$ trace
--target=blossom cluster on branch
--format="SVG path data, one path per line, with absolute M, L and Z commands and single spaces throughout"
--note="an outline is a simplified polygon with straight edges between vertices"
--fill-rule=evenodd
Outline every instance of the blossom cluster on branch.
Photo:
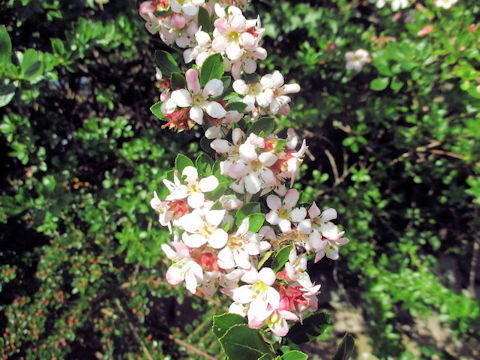
M 162 92 L 158 103 L 151 108 L 153 113 L 167 122 L 164 126 L 179 132 L 195 128 L 204 131 L 204 141 L 215 160 L 204 153 L 194 162 L 182 154 L 177 157 L 175 167 L 163 182 L 164 186 L 151 201 L 151 205 L 159 214 L 159 223 L 169 228 L 174 238 L 172 245 L 163 244 L 162 249 L 172 262 L 165 277 L 172 286 L 183 283 L 191 293 L 203 292 L 210 295 L 219 290 L 233 299 L 228 311 L 247 317 L 250 328 L 269 327 L 275 335 L 285 336 L 289 328 L 287 322 L 300 321 L 305 314 L 317 310 L 317 297 L 321 285 L 312 282 L 307 271 L 307 260 L 312 258 L 316 262 L 325 257 L 336 260 L 341 246 L 348 242 L 343 230 L 332 222 L 338 216 L 334 209 L 320 210 L 316 203 L 309 205 L 299 204 L 300 193 L 292 187 L 307 149 L 305 140 L 301 141 L 291 128 L 283 139 L 275 130 L 275 115 L 289 113 L 290 94 L 300 92 L 299 84 L 287 84 L 279 70 L 262 76 L 256 75 L 257 63 L 268 55 L 260 43 L 264 32 L 259 19 L 246 19 L 242 12 L 246 1 L 155 0 L 141 3 L 140 11 L 149 32 L 159 35 L 166 44 L 183 49 L 184 64 L 196 63 L 184 73 L 170 54 L 164 52 L 158 54 Z

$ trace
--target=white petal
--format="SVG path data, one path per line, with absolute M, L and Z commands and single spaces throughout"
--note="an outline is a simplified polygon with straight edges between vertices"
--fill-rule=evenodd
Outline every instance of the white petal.
M 300 196 L 297 190 L 295 189 L 290 189 L 286 194 L 285 196 L 284 203 L 288 208 L 292 208 L 295 206 L 299 199 L 299 195 Z
M 208 192 L 212 191 L 217 187 L 219 183 L 217 178 L 215 176 L 211 175 L 211 176 L 201 179 L 199 183 L 200 190 L 203 192 Z
M 245 188 L 247 192 L 251 194 L 255 194 L 259 192 L 261 189 L 262 183 L 260 179 L 256 173 L 250 173 L 245 179 Z
M 279 307 L 280 295 L 277 290 L 276 290 L 272 287 L 268 287 L 267 290 L 267 300 L 270 305 L 275 309 L 276 309 Z
M 244 80 L 237 80 L 235 81 L 234 81 L 232 86 L 233 86 L 234 91 L 241 95 L 246 95 L 248 92 L 249 91 L 249 87 Z
M 226 113 L 226 111 L 218 102 L 212 101 L 214 102 L 209 102 L 205 107 L 206 110 L 208 114 L 212 117 L 219 119 L 225 117 Z
M 210 225 L 217 226 L 221 223 L 225 215 L 226 211 L 224 210 L 210 210 L 206 215 L 206 220 Z
M 258 158 L 260 162 L 264 165 L 268 167 L 272 166 L 277 160 L 278 159 L 277 156 L 270 152 L 265 152 L 261 154 L 260 154 Z
M 239 148 L 240 158 L 248 162 L 252 161 L 257 159 L 257 154 L 254 146 L 248 143 L 244 143 L 246 144 L 242 144 Z
M 211 247 L 215 249 L 219 249 L 223 248 L 226 244 L 228 240 L 228 234 L 222 229 L 216 229 L 213 234 L 209 237 L 208 241 Z
M 242 304 L 246 304 L 252 302 L 253 292 L 250 285 L 243 285 L 233 291 L 233 300 L 238 303 Z
M 314 201 L 313 203 L 309 210 L 308 211 L 309 217 L 312 219 L 320 215 L 320 210 Z
M 181 226 L 185 231 L 193 233 L 198 231 L 199 228 L 203 225 L 203 221 L 199 215 L 194 213 L 190 213 L 181 217 L 179 220 Z
M 267 212 L 266 218 L 267 222 L 268 222 L 273 225 L 277 225 L 280 219 L 277 212 L 272 210 L 268 214 Z
M 183 108 L 188 107 L 192 105 L 192 98 L 190 92 L 185 89 L 180 89 L 172 92 L 171 97 L 172 101 L 178 106 Z
M 227 153 L 230 151 L 231 147 L 230 143 L 226 140 L 222 139 L 215 139 L 210 145 L 210 147 L 219 153 Z
M 283 233 L 287 233 L 291 231 L 291 224 L 289 220 L 285 219 L 280 219 L 278 224 L 280 228 Z
M 290 213 L 290 219 L 294 222 L 299 222 L 306 218 L 306 213 L 307 213 L 305 208 L 294 208 Z
M 199 234 L 193 234 L 189 235 L 185 233 L 184 233 L 182 237 L 182 239 L 187 246 L 191 248 L 198 248 L 207 243 L 207 239 L 201 235 Z
M 204 88 L 202 93 L 204 97 L 215 97 L 220 96 L 223 92 L 223 83 L 221 80 L 217 79 L 210 79 L 212 80 L 208 81 Z
M 198 179 L 198 172 L 196 168 L 192 166 L 188 166 L 186 167 L 185 167 L 182 173 L 182 176 L 185 176 L 185 182 L 190 185 L 196 184 L 196 183 Z
M 189 206 L 194 209 L 198 208 L 204 205 L 205 200 L 204 195 L 203 193 L 195 193 L 191 195 L 190 195 L 187 200 Z
M 275 274 L 271 268 L 269 268 L 265 267 L 260 270 L 258 274 L 258 280 L 270 286 L 275 282 Z
M 230 60 L 234 61 L 240 59 L 244 52 L 244 50 L 239 47 L 236 43 L 231 42 L 227 44 L 226 51 L 227 56 Z
M 331 208 L 324 210 L 321 216 L 321 220 L 324 222 L 328 222 L 337 218 L 337 212 L 335 209 Z
M 200 107 L 196 106 L 194 106 L 190 109 L 189 113 L 190 119 L 201 125 L 203 124 L 203 111 Z
M 269 195 L 266 200 L 267 202 L 268 207 L 272 210 L 277 210 L 281 208 L 281 200 L 278 196 L 274 195 Z
M 218 254 L 218 265 L 222 268 L 227 270 L 232 269 L 235 267 L 235 263 L 232 251 L 229 247 L 224 247 Z

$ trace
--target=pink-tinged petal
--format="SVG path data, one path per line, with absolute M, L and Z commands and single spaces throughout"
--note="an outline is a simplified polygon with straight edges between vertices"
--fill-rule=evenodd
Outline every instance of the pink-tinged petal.
M 274 174 L 272 170 L 268 168 L 265 168 L 261 170 L 261 174 L 260 174 L 265 186 L 274 186 L 278 185 L 278 181 Z
M 241 141 L 244 135 L 244 132 L 239 128 L 235 128 L 232 132 L 232 140 L 234 144 L 238 145 Z
M 235 263 L 232 251 L 229 247 L 224 247 L 223 249 L 219 251 L 218 256 L 217 262 L 219 267 L 226 270 L 232 269 L 235 267 Z
M 267 204 L 267 205 L 270 209 L 275 211 L 281 208 L 282 205 L 281 200 L 278 196 L 274 195 L 269 195 L 266 200 Z
M 189 247 L 192 248 L 198 248 L 202 246 L 207 243 L 207 239 L 203 236 L 199 234 L 193 234 L 189 235 L 185 233 L 184 233 L 182 237 L 183 242 Z
M 189 250 L 187 246 L 184 243 L 175 241 L 172 244 L 178 256 L 181 258 L 189 257 Z
M 308 211 L 308 214 L 311 219 L 312 219 L 320 215 L 320 210 L 314 201 L 313 203 Z
M 337 218 L 337 212 L 335 209 L 331 208 L 324 210 L 321 216 L 321 221 L 325 222 L 325 223 L 335 219 Z
M 270 268 L 264 267 L 266 268 L 262 268 L 258 273 L 258 281 L 260 281 L 270 286 L 275 282 L 275 275 L 274 271 Z
M 263 320 L 267 319 L 270 315 L 272 311 L 267 301 L 265 301 L 261 298 L 257 296 L 250 304 L 249 309 L 247 315 L 250 318 L 255 318 L 260 321 Z M 266 295 L 261 294 L 263 295 L 262 297 Z
M 251 285 L 243 285 L 238 288 L 233 290 L 233 300 L 238 303 L 243 304 L 247 304 L 251 302 L 254 294 L 251 288 Z
M 329 222 L 325 224 L 323 224 L 320 228 L 321 232 L 324 237 L 330 240 L 337 240 L 345 233 L 339 231 L 337 226 L 330 222 Z
M 177 104 L 170 98 L 169 98 L 161 104 L 161 110 L 164 115 L 166 114 L 170 114 L 174 112 L 177 106 Z
M 250 59 L 246 59 L 244 62 L 243 68 L 246 74 L 251 74 L 255 72 L 257 68 L 257 64 L 254 60 Z
M 244 16 L 242 15 L 235 15 L 231 21 L 231 29 L 239 33 L 244 32 L 246 29 L 246 20 Z
M 197 293 L 196 292 L 196 288 L 198 284 L 196 277 L 192 273 L 188 272 L 185 275 L 185 285 L 187 289 L 188 290 L 193 294 Z
M 171 0 L 170 3 L 171 10 L 176 13 L 180 13 L 182 9 L 180 3 L 176 0 Z
M 182 6 L 182 11 L 188 16 L 192 17 L 197 15 L 198 11 L 198 7 L 192 4 L 186 4 Z
M 227 41 L 225 37 L 221 36 L 214 38 L 212 42 L 212 49 L 216 51 L 217 52 L 222 52 L 226 49 L 227 45 Z
M 290 189 L 286 194 L 284 200 L 284 202 L 285 206 L 291 209 L 297 204 L 300 195 L 296 189 Z
M 242 275 L 241 280 L 244 282 L 251 284 L 255 283 L 258 279 L 258 272 L 255 268 L 254 266 L 247 271 L 245 271 Z
M 248 232 L 249 226 L 249 218 L 247 217 L 248 218 L 244 218 L 241 224 L 236 232 L 237 237 L 238 236 L 242 236 L 244 235 Z
M 349 239 L 347 238 L 341 238 L 335 242 L 335 245 L 340 246 L 342 246 L 348 243 L 349 243 Z
M 222 229 L 216 229 L 210 237 L 209 237 L 208 241 L 210 246 L 215 249 L 219 249 L 223 248 L 226 244 L 228 240 L 228 234 Z
M 239 267 L 247 270 L 251 268 L 252 265 L 251 264 L 249 260 L 250 258 L 247 252 L 240 252 L 235 255 L 235 261 L 236 263 Z
M 213 175 L 209 176 L 209 177 L 201 179 L 199 183 L 200 190 L 203 192 L 208 192 L 212 191 L 217 188 L 217 187 L 219 183 L 217 178 Z
M 285 310 L 280 310 L 279 313 L 283 319 L 293 321 L 298 321 L 299 319 L 299 317 L 295 314 L 289 311 Z
M 171 97 L 172 101 L 178 106 L 183 108 L 188 107 L 192 105 L 192 99 L 191 95 L 189 91 L 185 89 L 180 89 L 172 92 Z
M 241 58 L 244 52 L 244 50 L 239 47 L 236 43 L 232 42 L 231 42 L 227 44 L 226 51 L 227 56 L 230 60 L 235 61 Z
M 172 13 L 171 20 L 172 18 L 173 23 L 176 28 L 180 29 L 184 27 L 186 23 L 186 18 L 182 14 L 176 13 Z
M 194 69 L 189 69 L 185 74 L 185 76 L 187 84 L 188 89 L 193 93 L 196 94 L 200 92 L 200 87 L 198 70 Z
M 289 330 L 288 324 L 283 318 L 279 323 L 278 321 L 272 324 L 274 325 L 270 328 L 273 334 L 277 336 L 283 337 L 286 336 Z
M 251 194 L 255 194 L 259 192 L 261 189 L 262 183 L 260 179 L 256 173 L 250 173 L 245 179 L 245 188 L 247 192 Z
M 207 45 L 211 40 L 209 34 L 203 31 L 199 31 L 195 34 L 195 38 L 198 44 L 199 45 L 203 47 Z
M 254 146 L 248 143 L 246 143 L 239 146 L 239 153 L 242 160 L 249 162 L 256 160 L 257 158 L 258 157 Z
M 255 99 L 256 99 L 254 95 L 246 95 L 242 100 L 242 102 L 246 104 L 247 106 L 245 110 L 245 111 L 249 112 L 253 110 L 255 106 Z
M 196 184 L 198 179 L 198 172 L 196 168 L 192 166 L 189 166 L 185 167 L 181 175 L 185 177 L 185 182 L 190 185 Z
M 244 33 L 243 32 L 239 38 L 239 40 L 240 44 L 245 48 L 246 48 L 250 49 L 254 47 L 256 43 L 255 38 L 251 33 L 245 32 Z
M 334 247 L 335 248 L 330 248 L 329 251 L 326 252 L 326 257 L 331 259 L 332 260 L 337 260 L 339 257 L 338 248 Z
M 208 81 L 204 88 L 202 93 L 204 98 L 211 97 L 216 97 L 220 96 L 223 92 L 224 86 L 223 88 L 223 83 L 221 80 L 217 79 L 210 79 L 212 80 Z
M 179 219 L 180 224 L 183 229 L 188 232 L 193 233 L 197 232 L 203 224 L 203 221 L 199 215 L 194 213 L 190 213 L 183 216 Z
M 294 222 L 299 222 L 305 219 L 307 212 L 305 208 L 294 208 L 290 213 L 290 219 Z
M 225 117 L 226 113 L 226 111 L 218 102 L 214 101 L 208 103 L 205 107 L 207 114 L 214 118 L 220 119 Z
M 265 323 L 265 319 L 261 320 L 255 317 L 249 317 L 248 320 L 248 324 L 249 328 L 254 329 L 258 329 L 262 327 Z
M 166 255 L 168 259 L 173 260 L 175 259 L 177 255 L 175 251 L 169 246 L 167 244 L 163 244 L 162 243 L 161 248 L 164 252 Z
M 280 219 L 277 212 L 273 210 L 266 214 L 266 221 L 271 224 L 273 225 L 277 225 Z
M 227 20 L 224 18 L 219 18 L 214 21 L 214 26 L 221 34 L 225 34 L 230 31 L 230 27 Z M 220 15 L 219 17 L 221 17 Z
M 289 220 L 285 219 L 280 219 L 278 225 L 283 233 L 287 233 L 291 231 L 291 222 Z
M 265 166 L 269 167 L 273 165 L 278 159 L 277 156 L 270 152 L 265 152 L 261 154 L 260 154 L 258 158 L 261 163 Z
M 283 104 L 282 106 L 281 104 L 279 111 L 282 115 L 287 116 L 290 112 L 290 108 L 289 104 Z
M 174 266 L 170 266 L 167 271 L 166 274 L 166 279 L 168 283 L 172 285 L 176 285 L 182 282 L 183 282 L 184 278 L 183 271 L 178 267 Z
M 322 246 L 324 246 L 325 241 L 322 241 L 322 237 L 321 236 L 317 230 L 313 230 L 313 231 L 310 235 L 308 240 L 310 244 L 313 249 L 318 250 L 322 249 Z
M 189 113 L 190 119 L 197 123 L 197 124 L 202 125 L 203 123 L 203 111 L 200 107 L 196 106 L 194 106 L 190 109 Z
M 219 126 L 212 126 L 205 131 L 205 137 L 208 139 L 214 139 L 220 137 L 221 137 L 224 135 L 221 127 Z
M 260 47 L 257 47 L 254 52 L 251 53 L 251 55 L 258 59 L 263 60 L 265 60 L 267 56 L 267 52 L 264 48 Z
M 188 205 L 192 208 L 194 209 L 199 208 L 204 205 L 205 198 L 203 193 L 192 193 L 187 199 Z
M 275 309 L 276 309 L 279 307 L 280 303 L 280 295 L 277 290 L 276 290 L 272 287 L 268 287 L 267 290 L 267 300 L 270 305 Z
M 316 263 L 320 260 L 325 256 L 325 252 L 326 251 L 322 250 L 318 252 L 317 251 L 316 256 L 314 260 L 314 263 Z
M 210 147 L 213 149 L 217 152 L 220 153 L 226 153 L 230 152 L 231 148 L 231 147 L 230 143 L 226 140 L 222 139 L 216 139 L 215 141 L 214 139 L 210 145 Z
M 349 62 L 353 60 L 354 56 L 355 56 L 353 52 L 347 52 L 345 55 L 346 60 Z
M 189 271 L 193 273 L 197 279 L 202 280 L 203 280 L 203 270 L 201 266 L 197 263 L 194 261 L 190 261 L 189 264 Z
M 234 91 L 241 95 L 246 95 L 248 92 L 249 91 L 249 87 L 244 80 L 237 80 L 235 81 L 234 81 L 232 86 L 233 86 Z
M 308 235 L 309 234 L 311 233 L 312 229 L 311 221 L 308 219 L 301 221 L 298 225 L 298 230 L 304 234 Z
M 278 97 L 274 99 L 270 102 L 270 112 L 273 114 L 277 114 L 280 108 L 279 98 Z

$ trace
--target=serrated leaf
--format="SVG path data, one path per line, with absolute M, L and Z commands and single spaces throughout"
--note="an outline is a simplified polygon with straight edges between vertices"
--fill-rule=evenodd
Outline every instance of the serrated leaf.
M 163 102 L 161 100 L 150 107 L 150 110 L 157 118 L 162 119 L 163 119 L 164 116 L 161 110 L 161 106 Z
M 235 314 L 226 313 L 219 315 L 213 315 L 213 323 L 212 330 L 215 336 L 219 339 L 228 331 L 232 326 L 242 324 L 246 324 L 246 320 L 242 316 Z
M 12 46 L 10 37 L 6 29 L 5 25 L 1 25 L 0 28 L 0 66 L 5 66 L 10 62 Z
M 182 73 L 176 72 L 175 72 L 171 74 L 171 80 L 170 78 L 171 84 L 172 91 L 173 90 L 182 89 L 186 87 L 186 82 L 185 77 Z
M 324 332 L 326 328 L 331 324 L 330 314 L 323 312 L 314 314 L 308 317 L 303 320 L 303 324 L 297 323 L 291 327 L 287 335 L 288 339 L 289 339 L 296 344 L 301 344 L 315 339 Z
M 181 176 L 183 171 L 185 167 L 190 166 L 194 167 L 194 165 L 193 161 L 186 156 L 182 154 L 178 154 L 175 160 L 175 168 L 178 172 L 179 176 Z
M 350 359 L 355 347 L 354 345 L 355 343 L 353 335 L 346 333 L 335 354 L 333 358 L 333 360 L 346 360 Z
M 246 218 L 248 215 L 253 214 L 261 213 L 261 208 L 260 203 L 256 202 L 251 202 L 244 205 L 239 209 L 237 211 L 235 215 L 235 222 L 236 226 L 240 226 L 240 225 L 245 217 Z
M 308 359 L 308 355 L 300 351 L 294 350 L 290 351 L 289 351 L 283 355 L 282 355 L 280 359 L 283 360 L 306 360 Z
M 293 245 L 288 245 L 281 249 L 275 256 L 273 260 L 272 267 L 273 271 L 276 273 L 280 271 L 284 266 L 286 262 L 288 262 L 289 255 L 293 248 Z
M 371 81 L 370 86 L 371 89 L 377 91 L 379 91 L 383 90 L 387 87 L 389 82 L 389 78 L 388 77 L 385 77 L 381 78 L 377 78 Z
M 209 56 L 204 62 L 200 70 L 200 76 L 199 80 L 201 86 L 205 86 L 207 82 L 213 79 L 221 79 L 224 72 L 224 63 L 221 54 L 217 53 Z
M 219 339 L 220 342 L 225 353 L 231 360 L 250 359 L 258 359 L 266 354 L 273 357 L 272 351 L 267 343 L 263 339 L 258 330 L 249 328 L 245 323 L 241 325 L 234 325 L 227 330 L 224 336 Z
M 201 153 L 197 158 L 195 162 L 195 165 L 199 173 L 200 174 L 204 177 L 212 175 L 213 171 L 214 162 L 211 157 L 204 153 Z
M 156 52 L 155 50 L 155 60 L 157 65 L 161 71 L 163 76 L 168 77 L 170 77 L 172 73 L 177 72 L 181 72 L 181 71 L 178 65 L 173 56 L 169 53 L 165 51 L 161 50 L 157 50 Z
M 213 22 L 211 17 L 207 10 L 203 7 L 199 7 L 198 14 L 198 25 L 202 27 L 202 31 L 209 33 L 213 32 L 214 28 Z
M 271 135 L 275 128 L 275 123 L 273 118 L 271 117 L 265 117 L 261 118 L 250 126 L 248 133 L 253 133 L 259 135 L 263 130 L 263 133 L 267 136 Z

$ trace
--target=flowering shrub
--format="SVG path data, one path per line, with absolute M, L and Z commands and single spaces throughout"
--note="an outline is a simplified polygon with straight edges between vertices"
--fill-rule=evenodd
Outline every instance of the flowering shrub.
M 204 132 L 203 145 L 215 151 L 215 161 L 204 153 L 194 161 L 183 155 L 178 155 L 174 168 L 163 182 L 166 187 L 151 200 L 151 205 L 159 214 L 159 222 L 175 234 L 172 245 L 163 244 L 162 248 L 168 258 L 175 263 L 168 268 L 166 279 L 172 285 L 183 283 L 191 293 L 201 292 L 213 296 L 217 290 L 233 299 L 228 312 L 246 317 L 249 329 L 269 328 L 274 335 L 282 337 L 289 332 L 289 322 L 301 321 L 306 314 L 318 311 L 317 297 L 321 285 L 312 282 L 307 271 L 307 257 L 312 256 L 316 263 L 325 256 L 335 261 L 339 256 L 339 248 L 349 241 L 333 221 L 338 216 L 334 209 L 320 210 L 315 202 L 309 207 L 297 205 L 300 193 L 292 188 L 307 148 L 305 140 L 300 140 L 291 128 L 284 139 L 277 134 L 274 115 L 289 115 L 291 99 L 289 95 L 300 91 L 299 84 L 286 84 L 283 75 L 277 70 L 261 77 L 256 74 L 257 62 L 266 58 L 266 50 L 260 46 L 264 30 L 259 19 L 247 20 L 239 7 L 219 2 L 189 1 L 168 3 L 154 0 L 140 4 L 140 14 L 146 21 L 146 28 L 153 34 L 158 33 L 164 42 L 182 47 L 185 64 L 195 61 L 196 66 L 184 72 L 169 53 L 162 51 L 156 53 L 162 87 L 161 101 L 152 106 L 152 113 L 167 122 L 164 126 L 181 133 L 201 125 Z M 358 50 L 350 59 L 357 72 L 370 59 L 364 50 Z M 224 345 L 224 349 L 231 359 L 236 349 Z M 220 334 L 222 344 L 234 335 Z M 257 348 L 261 355 L 269 353 Z

